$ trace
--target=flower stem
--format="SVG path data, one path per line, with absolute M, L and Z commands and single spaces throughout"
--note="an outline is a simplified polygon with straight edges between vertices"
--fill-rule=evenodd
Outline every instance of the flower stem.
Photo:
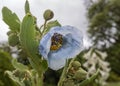
M 41 37 L 43 35 L 46 29 L 46 27 L 47 21 L 45 19 L 44 25 L 42 26 L 44 26 L 43 30 L 41 34 L 42 34 Z
M 36 28 L 39 32 L 41 37 L 42 34 L 39 28 L 36 26 Z
M 62 86 L 63 85 L 63 81 L 64 81 L 66 76 L 68 64 L 68 61 L 66 59 L 66 64 L 61 75 L 60 79 L 58 83 L 58 86 Z
M 43 86 L 43 74 L 39 75 L 38 74 L 37 82 L 37 86 Z

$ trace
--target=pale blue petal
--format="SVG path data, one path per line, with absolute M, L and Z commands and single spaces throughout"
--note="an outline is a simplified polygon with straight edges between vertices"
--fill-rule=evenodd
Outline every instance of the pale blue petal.
M 69 58 L 72 58 L 79 54 L 81 51 L 83 46 L 81 41 L 81 43 L 80 43 L 77 41 L 73 39 L 72 38 L 70 35 L 69 33 L 68 36 L 67 34 L 65 39 L 68 39 L 64 41 L 65 43 L 64 44 L 59 50 L 55 51 L 50 51 L 48 55 L 49 63 L 49 67 L 55 70 L 59 69 L 63 67 L 65 64 L 65 60 Z M 55 68 L 56 65 L 56 69 Z
M 50 50 L 51 42 L 51 36 L 52 35 L 48 34 L 46 35 L 42 38 L 40 42 L 39 49 L 40 54 L 42 54 L 42 56 L 46 59 L 48 59 L 48 54 Z
M 80 53 L 83 47 L 83 38 L 81 32 L 76 28 L 69 26 L 64 26 L 62 27 L 53 27 L 41 40 L 39 48 L 40 48 L 39 50 L 43 57 L 48 60 L 49 67 L 53 69 L 53 70 L 57 70 L 63 67 L 65 64 L 66 59 L 75 57 L 77 55 Z M 55 51 L 50 51 L 51 40 L 51 36 L 52 37 L 54 33 L 58 33 L 62 35 L 63 35 L 63 44 L 61 48 L 59 50 Z
M 60 59 L 56 58 L 52 58 L 48 60 L 49 67 L 54 70 L 57 70 L 65 66 L 66 59 L 64 58 L 58 58 Z

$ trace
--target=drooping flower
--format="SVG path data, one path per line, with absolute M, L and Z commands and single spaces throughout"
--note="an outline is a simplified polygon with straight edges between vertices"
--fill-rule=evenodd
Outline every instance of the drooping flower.
M 40 41 L 39 47 L 39 51 L 40 53 L 43 57 L 44 58 L 48 61 L 48 64 L 51 69 L 56 70 L 60 69 L 60 68 L 64 67 L 66 60 L 67 59 L 72 58 L 79 54 L 83 48 L 83 38 L 82 34 L 79 30 L 79 29 L 76 28 L 71 26 L 63 26 L 61 27 L 57 26 L 52 28 L 51 28 L 49 32 L 45 35 L 43 37 Z

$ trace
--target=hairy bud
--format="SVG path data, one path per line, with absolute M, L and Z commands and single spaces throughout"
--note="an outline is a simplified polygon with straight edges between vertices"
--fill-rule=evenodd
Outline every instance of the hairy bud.
M 48 10 L 45 11 L 43 15 L 43 16 L 46 21 L 52 19 L 54 15 L 53 11 L 52 11 L 48 9 Z
M 87 72 L 81 68 L 77 71 L 76 72 L 74 76 L 75 79 L 78 80 L 84 80 L 86 78 Z
M 19 37 L 17 35 L 13 34 L 11 34 L 8 38 L 9 45 L 13 47 L 17 45 L 19 42 Z
M 74 67 L 75 70 L 77 70 L 81 67 L 81 63 L 79 61 L 75 61 L 73 62 L 72 62 L 71 66 Z

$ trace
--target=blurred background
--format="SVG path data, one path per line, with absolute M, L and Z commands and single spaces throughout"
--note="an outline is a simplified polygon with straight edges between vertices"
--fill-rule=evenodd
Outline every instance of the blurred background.
M 84 48 L 83 52 L 78 55 L 77 58 L 82 64 L 82 67 L 88 71 L 88 75 L 87 77 L 91 76 L 98 69 L 96 68 L 100 68 L 100 73 L 99 77 L 95 80 L 95 82 L 87 86 L 120 86 L 120 25 L 120 0 L 75 0 L 77 1 L 69 0 L 28 0 L 30 4 L 30 8 L 33 15 L 36 16 L 38 26 L 39 26 L 44 23 L 43 22 L 43 13 L 46 9 L 50 9 L 53 10 L 54 14 L 55 15 L 53 19 L 58 20 L 61 24 L 62 25 L 69 25 L 74 26 L 78 28 L 82 31 L 84 38 Z M 8 42 L 8 38 L 7 33 L 9 31 L 9 27 L 3 22 L 2 17 L 2 12 L 1 12 L 3 7 L 6 6 L 11 10 L 17 14 L 21 21 L 25 14 L 24 12 L 24 8 L 25 0 L 18 0 L 20 1 L 14 0 L 0 0 L 0 32 L 1 30 L 0 39 L 0 86 L 15 86 L 14 83 L 3 73 L 7 70 L 14 70 L 14 68 L 11 63 L 11 60 L 14 56 L 14 58 L 18 58 L 18 61 L 26 65 L 29 65 L 29 62 L 26 57 L 25 53 L 17 51 L 16 47 L 11 47 Z M 45 81 L 45 86 L 56 86 L 57 83 L 61 74 L 62 70 L 54 71 L 50 69 L 48 69 L 45 74 L 44 83 Z

